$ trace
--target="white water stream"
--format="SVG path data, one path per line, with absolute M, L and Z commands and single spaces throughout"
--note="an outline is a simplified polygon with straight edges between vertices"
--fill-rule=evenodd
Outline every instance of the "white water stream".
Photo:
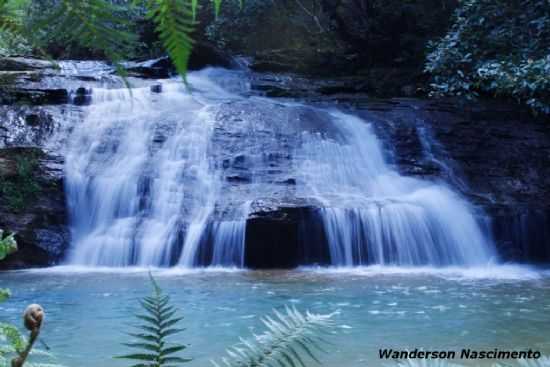
M 66 159 L 67 192 L 73 232 L 73 243 L 68 263 L 80 265 L 120 267 L 133 265 L 144 266 L 197 265 L 244 266 L 246 222 L 252 200 L 267 196 L 262 180 L 252 176 L 250 185 L 257 188 L 242 194 L 231 193 L 239 199 L 233 207 L 224 202 L 228 194 L 222 166 L 210 152 L 231 147 L 213 146 L 213 137 L 220 124 L 219 114 L 229 113 L 228 106 L 248 99 L 221 88 L 207 70 L 190 74 L 192 93 L 177 81 L 163 81 L 163 93 L 152 93 L 148 87 L 131 89 L 95 89 L 84 120 L 70 135 Z M 239 111 L 239 121 L 245 120 L 243 131 L 235 132 L 254 142 L 257 151 L 273 143 L 274 132 L 287 126 L 297 130 L 293 141 L 285 145 L 289 155 L 288 174 L 294 177 L 293 192 L 296 197 L 313 199 L 322 204 L 319 213 L 328 243 L 331 264 L 341 266 L 364 264 L 420 265 L 478 265 L 488 263 L 494 255 L 491 244 L 484 236 L 467 202 L 444 185 L 401 176 L 386 163 L 379 143 L 369 124 L 355 116 L 334 110 L 316 110 L 330 127 L 325 133 L 312 116 L 304 125 L 315 127 L 301 129 L 291 121 L 281 121 L 281 126 L 271 125 L 256 129 L 253 119 L 273 113 L 272 107 L 287 110 L 307 107 L 302 105 L 284 104 L 277 100 L 260 99 L 254 112 Z M 250 162 L 250 171 L 264 169 L 262 162 Z M 199 259 L 203 246 L 211 246 L 210 251 Z M 216 70 L 216 76 L 223 75 L 224 71 Z

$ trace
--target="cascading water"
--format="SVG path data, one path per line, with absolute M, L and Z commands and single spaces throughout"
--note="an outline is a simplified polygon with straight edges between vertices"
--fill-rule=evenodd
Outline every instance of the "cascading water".
M 331 262 L 335 265 L 353 265 L 369 263 L 407 265 L 449 265 L 454 264 L 473 265 L 487 263 L 493 255 L 484 236 L 465 202 L 445 186 L 401 176 L 395 172 L 385 163 L 380 146 L 369 125 L 357 117 L 333 111 L 331 115 L 340 132 L 337 140 L 324 139 L 306 132 L 303 136 L 303 143 L 298 152 L 303 163 L 300 169 L 303 188 L 301 195 L 314 195 L 324 206 L 321 216 L 328 240 Z
M 354 116 L 340 112 L 261 98 L 247 98 L 221 88 L 219 79 L 235 81 L 235 72 L 213 69 L 190 74 L 192 93 L 176 81 L 163 82 L 162 93 L 152 93 L 149 88 L 93 90 L 93 101 L 82 124 L 75 126 L 66 155 L 66 183 L 73 233 L 73 246 L 68 261 L 73 264 L 101 266 L 193 266 L 197 265 L 244 266 L 247 219 L 253 202 L 260 200 L 313 200 L 319 204 L 318 214 L 327 240 L 331 264 L 342 266 L 362 264 L 431 265 L 474 265 L 488 262 L 493 254 L 467 203 L 444 185 L 401 176 L 385 162 L 380 146 L 368 123 Z
M 213 121 L 209 107 L 191 96 L 180 82 L 163 83 L 163 94 L 154 94 L 147 88 L 104 90 L 94 90 L 93 102 L 84 121 L 72 136 L 66 159 L 67 190 L 73 229 L 73 250 L 68 262 L 77 264 L 111 266 L 146 265 L 166 266 L 180 262 L 185 265 L 192 265 L 201 234 L 213 209 L 218 184 L 216 174 L 210 170 L 207 152 Z M 219 98 L 227 98 L 231 96 L 213 84 L 201 85 L 200 80 L 193 85 L 198 88 L 204 87 Z

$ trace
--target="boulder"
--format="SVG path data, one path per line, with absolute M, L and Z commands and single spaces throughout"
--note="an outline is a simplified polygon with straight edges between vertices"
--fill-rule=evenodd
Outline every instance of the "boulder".
M 61 88 L 31 88 L 17 87 L 17 86 L 4 91 L 0 95 L 0 104 L 13 104 L 15 103 L 33 105 L 40 105 L 49 104 L 47 105 L 65 104 L 69 102 L 69 93 L 67 89 Z
M 92 102 L 92 97 L 93 89 L 84 87 L 80 87 L 76 89 L 77 90 L 73 93 L 73 97 L 72 100 L 73 104 L 82 106 L 83 105 L 90 105 Z
M 125 68 L 130 76 L 150 79 L 161 79 L 170 77 L 176 75 L 175 67 L 169 57 L 164 56 L 159 58 L 155 59 L 138 62 L 130 62 L 125 64 Z M 210 45 L 202 43 L 194 44 L 193 50 L 188 65 L 188 70 L 198 70 L 209 66 L 230 68 L 235 66 L 235 64 L 230 56 Z
M 0 71 L 34 71 L 39 70 L 52 69 L 55 65 L 50 61 L 41 59 L 22 57 L 4 57 L 0 59 Z
M 39 106 L 17 105 L 0 105 L 0 148 L 4 147 L 19 146 L 41 146 L 51 135 L 60 121 L 64 118 L 62 111 L 56 106 Z

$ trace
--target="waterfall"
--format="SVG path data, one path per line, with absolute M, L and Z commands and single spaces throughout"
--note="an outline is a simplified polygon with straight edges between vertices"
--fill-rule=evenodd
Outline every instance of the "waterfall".
M 318 214 L 325 233 L 331 264 L 341 266 L 364 264 L 429 265 L 474 265 L 487 262 L 494 256 L 491 245 L 485 238 L 468 203 L 444 184 L 401 176 L 386 163 L 379 143 L 368 122 L 350 114 L 300 104 L 247 96 L 234 73 L 216 68 L 190 74 L 191 91 L 178 81 L 162 81 L 162 93 L 155 93 L 147 86 L 130 89 L 93 89 L 93 103 L 85 108 L 85 118 L 73 128 L 66 151 L 66 187 L 73 241 L 67 261 L 72 264 L 96 266 L 244 266 L 245 262 L 247 221 L 253 201 L 261 200 L 314 200 L 319 203 Z
M 149 87 L 126 89 L 93 89 L 93 101 L 82 124 L 75 127 L 66 157 L 66 186 L 73 233 L 73 247 L 68 261 L 73 264 L 111 266 L 149 265 L 166 266 L 180 263 L 191 266 L 202 233 L 213 210 L 219 185 L 217 174 L 211 169 L 207 154 L 209 139 L 213 126 L 211 106 L 190 95 L 182 83 L 174 81 L 163 83 L 161 94 L 153 93 Z M 232 98 L 223 90 L 203 79 L 196 81 L 197 95 L 201 87 L 219 98 Z M 223 252 L 215 260 L 220 263 L 225 261 Z
M 302 165 L 300 169 L 303 196 L 313 196 L 324 204 L 321 215 L 328 240 L 331 263 L 335 265 L 382 264 L 407 265 L 443 265 L 462 264 L 467 265 L 486 264 L 494 254 L 479 226 L 472 215 L 472 210 L 463 199 L 443 185 L 402 176 L 390 168 L 383 158 L 381 147 L 369 124 L 354 116 L 335 111 L 329 113 L 339 129 L 339 136 L 329 139 L 307 132 L 302 135 L 303 143 L 297 154 L 301 157 Z

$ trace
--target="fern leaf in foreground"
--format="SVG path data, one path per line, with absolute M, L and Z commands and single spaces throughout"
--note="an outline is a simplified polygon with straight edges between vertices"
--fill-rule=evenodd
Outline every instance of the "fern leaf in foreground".
M 157 0 L 148 2 L 148 18 L 152 19 L 155 23 L 157 32 L 178 73 L 185 79 L 189 60 L 193 46 L 193 41 L 190 36 L 194 28 L 196 10 L 197 4 L 192 0 Z
M 306 366 L 304 360 L 309 358 L 320 364 L 317 354 L 326 352 L 324 347 L 329 344 L 321 335 L 329 333 L 329 329 L 333 326 L 332 318 L 333 314 L 327 315 L 312 314 L 308 312 L 304 315 L 295 309 L 287 307 L 285 314 L 274 310 L 274 317 L 267 316 L 262 321 L 267 329 L 263 334 L 247 339 L 242 339 L 240 343 L 228 349 L 226 357 L 222 358 L 220 362 L 211 361 L 215 367 L 264 367 L 272 366 L 287 367 Z
M 153 287 L 153 294 L 145 298 L 140 302 L 144 312 L 143 314 L 137 314 L 136 318 L 142 321 L 142 324 L 136 326 L 137 332 L 129 334 L 135 341 L 123 344 L 138 351 L 137 352 L 117 357 L 115 358 L 132 360 L 137 362 L 133 367 L 161 367 L 176 366 L 192 360 L 178 356 L 178 353 L 186 349 L 186 345 L 169 343 L 167 338 L 184 330 L 175 327 L 178 322 L 182 320 L 182 317 L 177 317 L 175 308 L 170 305 L 170 297 L 164 294 L 151 275 L 151 280 Z

